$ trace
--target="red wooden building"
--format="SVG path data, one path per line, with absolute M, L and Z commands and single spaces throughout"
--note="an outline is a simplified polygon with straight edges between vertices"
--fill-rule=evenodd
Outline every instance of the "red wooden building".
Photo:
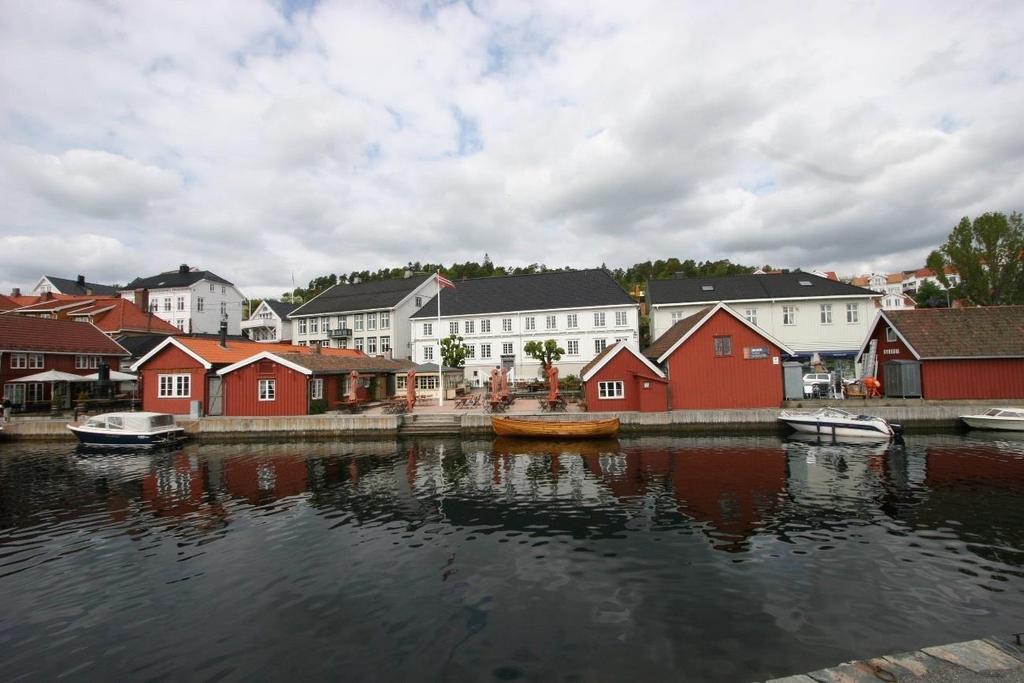
M 144 410 L 184 415 L 189 414 L 192 401 L 200 401 L 203 415 L 224 415 L 225 411 L 222 377 L 217 374 L 218 370 L 264 352 L 273 351 L 286 354 L 362 357 L 362 352 L 348 349 L 323 349 L 285 344 L 271 344 L 229 339 L 222 341 L 215 337 L 169 337 L 132 365 L 132 370 L 139 373 L 140 389 Z
M 90 387 L 91 383 L 40 381 L 25 382 L 16 380 L 51 371 L 55 371 L 82 376 L 96 373 L 102 363 L 117 370 L 120 359 L 129 355 L 126 350 L 91 323 L 17 316 L 9 314 L 0 315 L 0 383 L 3 387 L 3 394 L 18 408 L 49 408 L 55 391 L 62 397 L 60 407 L 67 407 L 73 394 Z
M 876 375 L 885 393 L 884 366 L 891 361 L 920 361 L 921 398 L 935 400 L 980 399 L 1024 399 L 1024 306 L 991 306 L 993 307 L 919 309 L 904 311 L 880 311 L 861 348 L 860 357 L 867 353 L 874 340 L 878 371 Z
M 723 302 L 677 322 L 644 351 L 644 355 L 658 364 L 664 371 L 668 381 L 668 395 L 669 409 L 732 409 L 778 407 L 784 398 L 781 354 L 793 355 L 793 351 L 781 342 L 746 320 Z
M 646 358 L 628 345 L 626 341 L 622 341 L 606 348 L 580 370 L 583 383 L 583 393 L 589 411 L 629 411 L 656 412 L 668 410 L 667 380 L 664 373 Z
M 348 398 L 350 374 L 355 371 L 359 376 L 355 394 L 359 400 L 384 400 L 396 394 L 396 375 L 415 366 L 412 362 L 365 355 L 361 353 L 344 355 L 333 353 L 342 349 L 323 349 L 322 353 L 295 353 L 265 352 L 254 355 L 217 371 L 224 381 L 224 414 L 236 416 L 284 416 L 310 414 L 313 401 L 320 401 L 325 410 L 335 409 Z

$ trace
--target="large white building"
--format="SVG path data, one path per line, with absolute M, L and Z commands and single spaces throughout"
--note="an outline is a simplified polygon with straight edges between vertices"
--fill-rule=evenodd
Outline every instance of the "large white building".
M 470 352 L 464 366 L 466 382 L 473 386 L 482 386 L 494 367 L 508 366 L 514 379 L 537 378 L 541 367 L 538 361 L 526 355 L 523 347 L 529 342 L 553 339 L 567 352 L 556 364 L 562 375 L 576 374 L 602 350 L 620 340 L 625 340 L 635 346 L 639 343 L 639 306 L 605 270 L 593 269 L 578 271 L 555 271 L 526 275 L 483 278 L 456 281 L 454 289 L 442 289 L 440 296 L 440 319 L 437 314 L 437 299 L 431 299 L 412 318 L 413 360 L 420 363 L 437 362 L 440 358 L 439 339 L 455 334 L 462 337 Z
M 807 358 L 816 352 L 825 357 L 853 360 L 875 317 L 878 300 L 882 293 L 803 272 L 742 275 L 713 278 L 681 278 L 649 281 L 647 289 L 652 339 L 657 339 L 676 322 L 723 301 L 750 322 L 793 349 L 799 357 Z
M 404 278 L 335 285 L 292 311 L 288 318 L 292 321 L 292 343 L 300 345 L 316 344 L 334 348 L 353 348 L 371 355 L 382 355 L 400 359 L 412 357 L 410 338 L 410 316 L 421 308 L 428 299 L 436 293 L 437 283 L 435 275 L 417 274 Z
M 215 334 L 219 332 L 222 320 L 227 320 L 228 335 L 239 335 L 241 330 L 242 311 L 245 297 L 232 283 L 208 271 L 201 271 L 182 263 L 178 270 L 144 278 L 136 278 L 120 291 L 125 298 L 135 301 L 135 294 L 139 289 L 148 291 L 149 311 L 187 333 Z

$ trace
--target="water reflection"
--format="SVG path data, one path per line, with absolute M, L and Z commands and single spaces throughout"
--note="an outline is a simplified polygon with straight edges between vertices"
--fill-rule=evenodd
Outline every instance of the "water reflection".
M 83 453 L 60 446 L 4 444 L 0 464 L 0 638 L 22 646 L 0 655 L 0 665 L 13 676 L 52 677 L 75 671 L 77 678 L 174 676 L 243 678 L 278 670 L 291 676 L 325 678 L 340 665 L 355 679 L 622 676 L 662 677 L 685 670 L 696 678 L 747 680 L 808 670 L 843 660 L 1014 629 L 1024 604 L 1024 440 L 971 436 L 913 436 L 905 446 L 784 441 L 773 438 L 644 438 L 578 443 L 439 439 L 380 443 L 191 444 L 179 451 L 148 454 Z M 289 649 L 301 645 L 311 655 L 293 663 Z

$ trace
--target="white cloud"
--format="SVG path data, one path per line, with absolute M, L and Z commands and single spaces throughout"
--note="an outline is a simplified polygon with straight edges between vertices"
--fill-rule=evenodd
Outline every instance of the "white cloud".
M 189 263 L 216 271 L 251 293 L 278 292 L 320 274 L 420 261 L 480 259 L 486 251 L 498 263 L 612 266 L 671 256 L 841 270 L 915 267 L 964 214 L 1017 209 L 1024 181 L 1024 87 L 1022 82 L 1024 7 L 1016 3 L 904 3 L 897 5 L 752 5 L 505 2 L 417 4 L 325 1 L 285 15 L 281 3 L 240 0 L 190 4 L 59 2 L 8 6 L 0 19 L 0 140 L 2 148 L 0 239 L 19 256 L 6 255 L 2 287 L 25 286 L 37 273 L 87 270 L 92 281 L 122 281 Z M 73 238 L 59 260 L 23 245 L 47 235 Z M 86 257 L 102 247 L 118 258 Z M 81 234 L 103 236 L 89 247 Z

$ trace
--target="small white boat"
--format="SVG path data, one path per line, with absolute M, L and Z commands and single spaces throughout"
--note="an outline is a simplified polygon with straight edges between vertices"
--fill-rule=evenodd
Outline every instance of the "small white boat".
M 97 415 L 89 418 L 84 424 L 66 426 L 83 444 L 96 446 L 119 447 L 148 447 L 176 443 L 184 438 L 184 428 L 175 425 L 174 416 L 170 414 L 146 412 L 116 412 Z
M 973 428 L 1012 431 L 1024 431 L 1024 408 L 1008 407 L 992 408 L 981 414 L 959 416 L 967 425 Z
M 789 424 L 795 431 L 831 437 L 841 437 L 880 440 L 884 439 L 889 440 L 902 434 L 902 426 L 895 424 L 891 424 L 883 418 L 875 416 L 854 414 L 834 407 L 825 407 L 814 411 L 804 411 L 784 410 L 780 412 L 778 420 Z

